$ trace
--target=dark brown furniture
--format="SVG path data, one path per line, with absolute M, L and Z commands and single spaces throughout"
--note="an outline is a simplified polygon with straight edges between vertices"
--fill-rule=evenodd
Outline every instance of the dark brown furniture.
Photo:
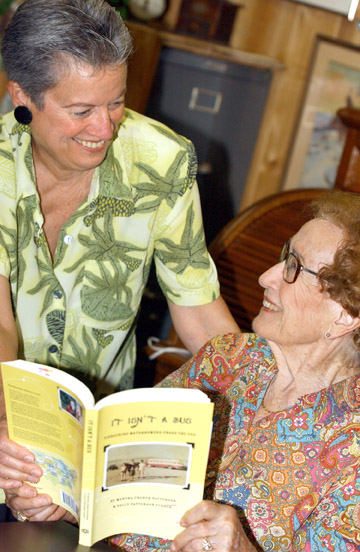
M 268 268 L 277 262 L 282 246 L 309 218 L 306 208 L 310 201 L 324 193 L 324 190 L 312 189 L 300 189 L 278 193 L 261 200 L 240 213 L 228 223 L 209 247 L 210 252 L 217 267 L 221 289 L 221 293 L 242 331 L 251 331 L 251 324 L 253 319 L 259 311 L 263 297 L 263 290 L 258 283 L 259 276 Z M 155 378 L 155 383 L 159 382 L 167 375 L 180 366 L 187 359 L 178 354 L 165 353 L 157 358 Z M 167 339 L 162 345 L 166 346 L 181 347 L 181 343 L 173 327 Z

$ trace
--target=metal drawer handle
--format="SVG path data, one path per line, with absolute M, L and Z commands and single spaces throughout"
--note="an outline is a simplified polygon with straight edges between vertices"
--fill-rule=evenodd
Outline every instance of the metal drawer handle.
M 195 87 L 193 87 L 189 104 L 189 109 L 192 110 L 203 111 L 215 114 L 219 112 L 221 105 L 223 96 L 222 93 L 206 89 Z M 214 105 L 209 105 L 209 99 L 211 99 Z

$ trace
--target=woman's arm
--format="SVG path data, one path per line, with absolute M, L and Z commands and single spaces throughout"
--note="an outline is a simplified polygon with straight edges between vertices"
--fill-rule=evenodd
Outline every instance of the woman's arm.
M 224 300 L 220 296 L 210 303 L 199 306 L 180 306 L 168 301 L 169 310 L 176 331 L 186 348 L 193 354 L 194 354 L 211 338 L 221 334 L 230 333 L 240 333 L 240 329 L 231 314 Z
M 22 481 L 37 482 L 43 471 L 34 463 L 34 457 L 27 449 L 10 440 L 8 436 L 8 432 L 4 398 L 1 375 L 0 373 L 0 488 L 7 490 L 20 487 Z M 17 333 L 12 308 L 10 294 L 10 286 L 8 281 L 4 276 L 0 276 L 0 302 L 1 306 L 0 319 L 0 362 L 8 361 L 16 359 L 18 346 Z

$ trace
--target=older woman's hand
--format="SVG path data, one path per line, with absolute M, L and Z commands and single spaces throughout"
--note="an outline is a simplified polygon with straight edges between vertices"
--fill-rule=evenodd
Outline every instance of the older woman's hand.
M 212 549 L 216 552 L 255 552 L 255 549 L 246 536 L 237 515 L 236 511 L 230 506 L 219 504 L 215 502 L 204 500 L 193 508 L 185 513 L 181 521 L 181 526 L 185 527 L 185 531 L 176 536 L 169 549 L 173 552 L 192 552 Z M 207 542 L 212 546 L 206 549 Z
M 6 499 L 6 505 L 11 509 L 14 516 L 17 517 L 18 511 L 30 521 L 53 521 L 64 520 L 74 524 L 77 523 L 75 518 L 66 510 L 64 508 L 53 503 L 51 497 L 45 494 L 38 494 L 35 488 L 27 484 L 23 484 L 20 488 L 8 491 L 5 491 Z
M 19 488 L 24 481 L 34 483 L 38 482 L 42 474 L 41 468 L 35 464 L 35 459 L 32 453 L 24 447 L 9 439 L 6 422 L 2 421 L 0 425 L 0 488 L 7 490 Z

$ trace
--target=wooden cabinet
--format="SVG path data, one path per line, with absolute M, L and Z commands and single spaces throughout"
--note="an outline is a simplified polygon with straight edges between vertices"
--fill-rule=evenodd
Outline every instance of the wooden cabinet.
M 158 62 L 158 58 L 161 50 L 161 41 L 159 33 L 154 29 L 148 26 L 129 25 L 134 41 L 134 52 L 129 62 L 128 69 L 126 100 L 126 106 L 140 113 L 145 113 L 148 98 L 157 66 Z

